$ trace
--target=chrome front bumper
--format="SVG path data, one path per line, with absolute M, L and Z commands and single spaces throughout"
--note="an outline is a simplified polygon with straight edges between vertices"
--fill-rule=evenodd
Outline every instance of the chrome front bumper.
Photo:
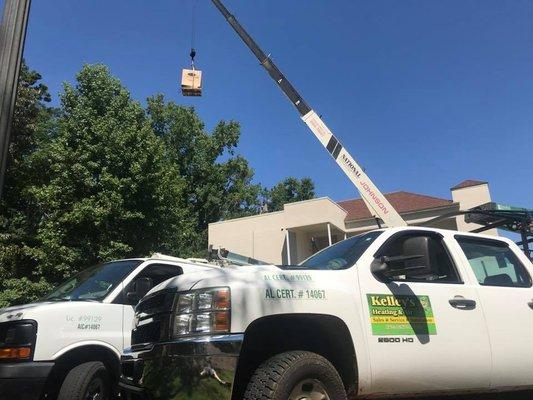
M 144 399 L 151 400 L 183 400 L 206 399 L 221 400 L 230 399 L 239 355 L 243 339 L 243 334 L 208 336 L 186 338 L 164 343 L 158 343 L 135 351 L 127 350 L 122 358 L 122 375 L 120 381 L 120 389 L 125 399 L 130 400 Z

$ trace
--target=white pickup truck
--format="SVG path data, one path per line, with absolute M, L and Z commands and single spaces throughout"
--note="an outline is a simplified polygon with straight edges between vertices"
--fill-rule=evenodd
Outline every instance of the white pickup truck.
M 180 275 L 151 290 L 137 306 L 131 347 L 122 358 L 121 391 L 125 399 L 279 400 L 312 399 L 339 400 L 354 397 L 367 398 L 517 390 L 533 388 L 533 265 L 512 241 L 504 238 L 436 229 L 406 227 L 377 230 L 347 239 L 321 251 L 299 265 L 227 267 Z
M 151 258 L 122 260 L 106 263 L 87 269 L 64 283 L 40 302 L 0 309 L 0 400 L 29 400 L 45 398 L 64 400 L 91 399 L 105 400 L 110 397 L 118 380 L 120 369 L 120 358 L 123 348 L 129 347 L 134 313 L 133 306 L 154 286 L 172 277 L 189 272 L 201 272 L 215 267 L 187 260 L 158 255 Z

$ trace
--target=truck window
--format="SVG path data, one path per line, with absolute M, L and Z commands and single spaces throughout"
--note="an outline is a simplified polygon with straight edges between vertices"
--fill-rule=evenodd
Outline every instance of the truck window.
M 183 273 L 183 271 L 181 267 L 177 265 L 165 264 L 150 264 L 137 276 L 142 277 L 147 277 L 151 279 L 154 287 L 167 280 Z
M 354 265 L 359 258 L 382 232 L 380 231 L 373 231 L 368 233 L 355 236 L 337 243 L 320 251 L 295 267 L 299 269 L 334 270 L 345 269 Z M 284 266 L 284 268 L 290 269 L 292 266 Z
M 130 273 L 143 261 L 139 260 L 125 260 L 105 263 L 91 267 L 82 271 L 66 281 L 43 299 L 47 301 L 97 301 L 102 300 Z
M 457 235 L 456 239 L 464 252 L 477 279 L 480 285 L 487 286 L 514 287 L 524 287 L 528 288 L 532 286 L 532 280 L 526 269 L 512 250 L 506 243 L 498 240 L 482 239 Z
M 151 282 L 151 286 L 152 288 L 169 279 L 184 273 L 181 267 L 177 265 L 167 264 L 149 264 L 140 272 L 126 288 L 124 292 L 126 293 L 132 288 L 134 284 L 136 279 L 141 278 L 149 278 Z M 133 305 L 138 304 L 135 302 L 128 301 L 127 297 L 123 293 L 118 296 L 114 303 L 126 304 Z
M 415 232 L 401 233 L 394 236 L 385 243 L 380 250 L 376 253 L 376 257 L 386 256 L 391 257 L 404 256 L 404 243 L 407 239 L 415 237 L 426 237 L 429 241 L 429 251 L 433 269 L 430 274 L 421 276 L 412 277 L 407 277 L 403 275 L 399 276 L 393 277 L 392 281 L 413 282 L 444 283 L 462 283 L 456 268 L 443 241 L 441 236 L 434 233 L 427 233 L 420 230 Z

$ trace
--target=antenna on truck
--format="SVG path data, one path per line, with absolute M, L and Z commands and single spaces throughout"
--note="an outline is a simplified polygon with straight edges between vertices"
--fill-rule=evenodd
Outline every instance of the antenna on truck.
M 270 56 L 267 56 L 231 13 L 227 9 L 220 0 L 211 0 L 238 35 L 252 52 L 271 77 L 298 110 L 302 119 L 348 177 L 358 190 L 374 218 L 378 217 L 390 227 L 405 226 L 408 225 L 366 174 L 363 169 L 342 145 L 325 124 L 320 117 L 308 104 L 274 63 Z
M 269 263 L 236 253 L 230 251 L 224 248 L 216 248 L 212 245 L 208 245 L 208 253 L 207 257 L 209 261 L 213 261 L 218 262 L 221 266 L 234 265 L 246 266 L 247 265 L 266 265 Z

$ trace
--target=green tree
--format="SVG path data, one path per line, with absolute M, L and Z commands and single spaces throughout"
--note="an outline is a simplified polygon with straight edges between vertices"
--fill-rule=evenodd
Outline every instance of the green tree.
M 240 125 L 234 121 L 218 123 L 209 133 L 193 108 L 179 106 L 160 95 L 150 98 L 146 109 L 132 99 L 126 88 L 101 65 L 87 65 L 78 74 L 74 85 L 65 84 L 59 109 L 45 107 L 50 97 L 38 74 L 24 66 L 21 74 L 5 193 L 0 205 L 0 306 L 34 300 L 63 279 L 92 264 L 110 259 L 146 255 L 156 250 L 182 256 L 201 255 L 207 246 L 207 228 L 209 223 L 258 213 L 265 201 L 273 212 L 288 202 L 314 197 L 312 180 L 288 178 L 269 190 L 253 182 L 254 172 L 245 158 L 236 154 L 240 133 Z
M 277 211 L 282 210 L 284 204 L 311 199 L 315 197 L 314 188 L 314 182 L 309 178 L 304 178 L 300 179 L 289 177 L 283 180 L 270 189 L 265 189 L 264 196 L 264 203 L 267 205 L 268 211 Z
M 261 185 L 252 183 L 254 172 L 244 157 L 235 154 L 240 135 L 240 125 L 236 122 L 219 122 L 211 133 L 207 132 L 204 125 L 192 107 L 184 107 L 171 102 L 166 102 L 162 94 L 148 99 L 148 111 L 155 133 L 165 141 L 167 156 L 175 162 L 186 184 L 183 201 L 187 205 L 190 215 L 195 217 L 196 230 L 194 251 L 198 253 L 204 252 L 207 244 L 207 227 L 210 222 L 253 214 L 259 212 Z
M 86 65 L 77 76 L 76 86 L 65 84 L 64 92 L 61 96 L 61 111 L 57 124 L 57 136 L 32 155 L 34 164 L 47 173 L 47 183 L 30 185 L 29 190 L 42 216 L 36 236 L 39 245 L 32 249 L 36 264 L 33 273 L 51 282 L 56 282 L 71 274 L 99 261 L 147 254 L 153 251 L 164 251 L 186 254 L 191 245 L 190 240 L 191 225 L 187 218 L 183 199 L 184 182 L 174 164 L 167 159 L 162 141 L 154 133 L 141 105 L 132 99 L 129 93 L 116 78 L 112 77 L 106 67 L 101 65 Z
M 47 87 L 42 83 L 40 74 L 30 69 L 23 60 L 21 67 L 13 121 L 8 163 L 4 185 L 3 196 L 0 202 L 0 306 L 23 300 L 33 300 L 50 287 L 45 280 L 34 276 L 32 280 L 25 277 L 31 276 L 35 262 L 31 250 L 36 244 L 35 237 L 39 216 L 34 203 L 27 190 L 28 182 L 36 182 L 44 178 L 43 171 L 34 168 L 31 157 L 41 142 L 47 140 L 47 132 L 53 131 L 50 125 L 51 117 L 54 111 L 44 104 L 51 100 Z

